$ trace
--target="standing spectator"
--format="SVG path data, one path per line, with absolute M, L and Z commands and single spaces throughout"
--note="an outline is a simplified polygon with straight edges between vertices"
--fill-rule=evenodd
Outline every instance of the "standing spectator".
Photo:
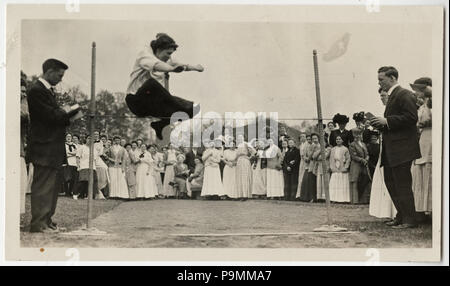
M 94 143 L 94 147 L 99 155 L 98 161 L 97 159 L 96 162 L 96 168 L 98 179 L 98 185 L 99 191 L 98 196 L 100 199 L 104 199 L 108 194 L 109 190 L 107 190 L 110 179 L 107 164 L 103 161 L 104 151 L 104 144 L 100 139 L 100 134 L 98 131 L 94 131 L 93 136 Z
M 388 99 L 383 117 L 375 117 L 371 119 L 371 125 L 383 132 L 382 151 L 382 164 L 384 168 L 384 175 L 385 183 L 398 212 L 396 218 L 387 224 L 396 229 L 402 229 L 413 228 L 417 226 L 415 206 L 412 185 L 411 165 L 414 160 L 421 157 L 416 125 L 418 120 L 416 102 L 413 94 L 409 91 L 399 86 L 398 81 L 398 71 L 393 67 L 383 67 L 378 70 L 378 79 L 380 87 L 388 93 Z
M 175 174 L 174 170 L 174 166 L 177 162 L 176 155 L 177 157 L 177 153 L 172 144 L 169 144 L 169 148 L 167 150 L 167 154 L 165 160 L 165 172 L 163 184 L 164 186 L 164 193 L 163 195 L 167 198 L 174 197 L 175 195 L 175 191 L 172 184 L 168 184 L 174 181 Z
M 154 177 L 154 171 L 152 168 L 153 164 L 153 160 L 151 154 L 147 151 L 147 147 L 145 143 L 142 143 L 140 147 L 139 163 L 138 164 L 136 174 L 136 197 L 142 199 L 155 198 L 158 194 L 157 186 Z
M 79 172 L 78 181 L 75 187 L 75 190 L 73 194 L 73 199 L 77 200 L 79 197 L 85 199 L 88 197 L 89 167 L 90 145 L 91 137 L 88 133 L 85 138 L 85 144 L 79 146 L 76 153 L 78 172 Z M 93 194 L 96 194 L 98 190 L 98 179 L 96 169 L 96 161 L 99 157 L 96 149 L 94 147 L 93 164 Z
M 322 167 L 322 158 L 321 153 L 319 156 L 317 160 L 318 160 L 317 169 L 317 199 L 320 200 L 326 200 L 325 187 L 325 180 L 330 181 L 330 175 L 331 169 L 330 171 L 329 161 L 331 150 L 331 146 L 325 140 L 325 149 L 324 153 L 325 157 L 325 172 L 323 172 Z
M 364 130 L 365 126 L 365 115 L 364 111 L 362 111 L 353 114 L 353 119 L 355 122 L 356 128 L 361 129 L 359 130 Z
M 225 165 L 223 173 L 223 183 L 225 195 L 232 199 L 238 199 L 237 187 L 236 182 L 236 173 L 237 153 L 235 145 L 233 141 L 228 142 L 229 147 L 224 150 L 224 157 L 223 162 L 224 160 Z
M 25 206 L 26 196 L 28 185 L 28 177 L 25 156 L 26 135 L 28 134 L 29 116 L 28 105 L 26 96 L 26 84 L 25 80 L 21 79 L 21 91 L 20 102 L 21 106 L 20 117 L 21 122 L 20 131 L 20 153 L 21 175 L 21 185 L 20 183 L 21 197 L 20 212 L 21 214 L 25 213 Z
M 352 134 L 349 130 L 345 129 L 348 122 L 349 122 L 349 118 L 345 115 L 342 115 L 338 113 L 333 118 L 333 122 L 337 124 L 338 124 L 339 128 L 334 130 L 330 133 L 329 142 L 332 147 L 336 146 L 336 137 L 339 135 L 343 141 L 343 145 L 347 147 L 348 149 L 349 144 L 353 141 L 353 137 Z
M 368 144 L 367 143 L 367 148 L 369 156 L 369 165 L 368 163 L 370 177 L 373 178 L 375 170 L 375 168 L 377 164 L 380 151 L 379 136 L 379 135 L 377 131 L 371 131 L 370 134 L 370 140 Z
M 288 150 L 284 157 L 283 163 L 284 185 L 284 196 L 285 200 L 291 200 L 289 201 L 295 200 L 295 196 L 297 191 L 298 183 L 299 170 L 300 160 L 300 153 L 299 149 L 295 147 L 295 141 L 292 139 L 288 139 Z
M 331 149 L 330 160 L 330 168 L 332 173 L 331 175 L 329 188 L 330 192 L 330 201 L 337 202 L 350 202 L 350 190 L 348 173 L 350 165 L 351 160 L 349 150 L 343 145 L 343 141 L 340 136 L 336 136 L 336 146 Z
M 252 184 L 252 169 L 250 161 L 250 158 L 252 154 L 252 148 L 248 143 L 244 141 L 244 135 L 237 135 L 237 153 L 236 176 L 237 191 L 239 198 L 244 199 L 251 198 Z M 206 168 L 206 162 L 204 163 Z
M 64 166 L 64 189 L 66 196 L 72 196 L 75 184 L 78 180 L 77 162 L 76 159 L 77 149 L 76 145 L 72 141 L 72 135 L 67 133 L 66 138 L 66 143 L 65 145 L 68 164 Z
M 369 158 L 369 154 L 366 145 L 362 141 L 362 130 L 359 128 L 353 128 L 352 132 L 354 140 L 351 144 L 350 142 L 349 150 L 351 158 L 351 161 L 349 177 L 350 184 L 351 202 L 352 204 L 367 203 L 369 202 L 370 194 L 367 193 L 367 186 L 370 185 L 369 174 L 368 170 Z
M 329 139 L 332 131 L 335 130 L 336 127 L 334 121 L 333 123 L 332 121 L 328 123 L 324 131 L 325 131 L 326 137 L 327 135 L 328 140 L 326 140 L 326 143 L 329 144 Z
M 201 194 L 202 197 L 210 198 L 214 196 L 223 196 L 224 192 L 223 185 L 220 176 L 219 162 L 221 161 L 220 152 L 215 147 L 214 141 L 210 141 L 205 144 L 207 148 L 203 154 L 202 159 L 204 163 L 205 168 L 204 175 L 204 179 Z
M 127 155 L 125 158 L 125 176 L 128 188 L 129 194 L 129 199 L 131 200 L 136 199 L 136 173 L 137 169 L 136 167 L 137 159 L 135 156 L 130 143 L 126 143 L 128 144 L 125 144 L 125 149 L 127 153 Z
M 267 159 L 267 175 L 266 179 L 267 189 L 267 198 L 281 200 L 284 195 L 284 185 L 282 165 L 283 160 L 283 156 L 281 151 L 279 147 L 275 145 L 272 139 L 268 139 L 269 148 L 264 152 Z M 288 144 L 285 140 L 283 144 Z
M 299 147 L 300 157 L 299 174 L 298 181 L 298 185 L 297 189 L 296 198 L 300 198 L 302 180 L 306 169 L 305 154 L 307 149 L 310 144 L 307 140 L 307 136 L 305 133 L 301 133 L 299 137 L 300 143 Z
M 190 171 L 188 165 L 184 163 L 186 159 L 186 157 L 184 154 L 180 153 L 177 157 L 177 163 L 174 167 L 175 176 L 174 181 L 176 184 L 177 191 L 176 194 L 176 198 L 179 199 L 179 198 L 183 199 L 187 198 L 186 180 L 187 180 Z
M 58 194 L 58 187 L 63 183 L 58 180 L 58 175 L 61 171 L 61 166 L 67 162 L 66 154 L 64 144 L 66 126 L 70 125 L 70 119 L 80 110 L 67 108 L 63 109 L 58 106 L 55 96 L 54 86 L 61 81 L 68 66 L 59 60 L 53 59 L 48 59 L 43 64 L 43 74 L 34 85 L 30 89 L 27 96 L 30 118 L 30 141 L 27 150 L 29 153 L 29 158 L 34 167 L 33 181 L 31 187 L 31 211 L 32 215 L 30 232 L 51 232 L 58 231 L 58 228 L 52 219 L 56 209 Z
M 113 137 L 114 142 L 111 148 L 111 154 L 112 164 L 109 168 L 109 172 L 111 183 L 110 193 L 110 197 L 114 198 L 127 199 L 129 198 L 129 193 L 127 183 L 125 177 L 125 165 L 126 151 L 120 144 L 121 138 L 117 135 Z
M 302 178 L 301 192 L 299 200 L 306 202 L 317 202 L 317 168 L 318 160 L 320 153 L 320 149 L 319 138 L 317 134 L 314 133 L 311 135 L 312 143 L 308 148 L 305 155 L 305 161 L 307 165 L 303 179 Z
M 264 157 L 265 143 L 263 140 L 257 140 L 257 146 L 256 151 L 253 155 L 254 161 L 252 175 L 252 196 L 256 198 L 261 198 L 267 194 L 266 185 L 266 175 L 267 177 L 266 171 L 267 159 Z
M 280 131 L 278 137 L 278 145 L 280 149 L 282 144 L 283 141 L 287 141 L 289 139 L 289 135 L 288 135 L 285 127 L 283 125 L 281 128 L 280 126 Z
M 430 214 L 432 210 L 432 127 L 431 90 L 432 82 L 430 78 L 418 78 L 411 86 L 416 93 L 418 97 L 422 99 L 423 103 L 418 110 L 418 121 L 417 126 L 420 133 L 420 141 L 419 139 L 421 158 L 415 159 L 412 169 L 412 186 L 414 194 L 415 207 L 420 219 L 424 219 L 424 216 Z

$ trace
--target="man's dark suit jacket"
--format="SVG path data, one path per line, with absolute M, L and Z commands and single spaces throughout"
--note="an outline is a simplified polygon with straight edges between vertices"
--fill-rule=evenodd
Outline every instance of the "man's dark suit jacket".
M 389 125 L 383 129 L 383 138 L 382 159 L 381 163 L 383 166 L 394 167 L 421 157 L 416 125 L 418 118 L 415 96 L 409 91 L 400 87 L 396 87 L 388 98 L 384 115 Z
M 294 147 L 293 148 L 289 148 L 284 157 L 283 164 L 283 172 L 288 173 L 298 173 L 299 171 L 300 157 L 300 152 L 298 148 Z M 286 167 L 290 167 L 291 169 L 289 172 Z M 293 164 L 289 162 L 294 161 Z
M 351 131 L 344 129 L 342 133 L 339 129 L 337 129 L 332 131 L 331 131 L 330 135 L 329 140 L 330 145 L 334 147 L 334 146 L 338 145 L 336 143 L 336 138 L 338 135 L 342 138 L 343 142 L 343 145 L 347 147 L 348 148 L 350 143 L 353 142 L 353 135 Z
M 42 166 L 58 168 L 67 162 L 65 143 L 66 128 L 70 123 L 70 114 L 66 112 L 58 106 L 54 94 L 41 83 L 43 82 L 37 81 L 28 92 L 27 96 L 30 118 L 30 140 L 27 151 L 30 160 L 33 164 Z

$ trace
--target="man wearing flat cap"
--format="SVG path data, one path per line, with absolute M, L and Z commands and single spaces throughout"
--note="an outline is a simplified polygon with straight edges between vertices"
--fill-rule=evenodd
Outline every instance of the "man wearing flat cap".
M 380 86 L 388 95 L 385 111 L 383 117 L 373 117 L 370 124 L 383 132 L 381 164 L 384 168 L 384 180 L 392 200 L 398 212 L 396 218 L 387 224 L 392 227 L 398 229 L 412 228 L 417 226 L 415 206 L 412 188 L 412 182 L 411 165 L 413 160 L 421 157 L 416 125 L 418 120 L 418 116 L 416 104 L 416 100 L 413 93 L 401 87 L 398 83 L 398 71 L 393 66 L 381 67 L 378 71 L 378 81 Z

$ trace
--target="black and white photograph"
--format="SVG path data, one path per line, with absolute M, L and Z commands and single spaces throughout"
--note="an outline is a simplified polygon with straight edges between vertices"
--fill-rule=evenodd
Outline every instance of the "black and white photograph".
M 83 5 L 74 0 L 68 4 L 9 4 L 6 36 L 5 163 L 5 250 L 6 260 L 67 261 L 72 253 L 81 261 L 155 261 L 162 260 L 287 261 L 440 262 L 444 225 L 448 227 L 448 204 L 444 201 L 443 168 L 447 156 L 443 148 L 445 109 L 444 82 L 444 6 L 385 6 L 377 2 L 351 6 L 154 4 L 128 5 Z

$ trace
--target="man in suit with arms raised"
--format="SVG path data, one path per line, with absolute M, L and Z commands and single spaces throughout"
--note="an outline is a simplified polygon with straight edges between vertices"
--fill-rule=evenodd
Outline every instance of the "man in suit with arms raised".
M 393 67 L 381 67 L 378 71 L 378 79 L 380 87 L 387 92 L 388 96 L 384 117 L 374 117 L 370 119 L 372 125 L 383 132 L 381 165 L 384 166 L 384 180 L 389 193 L 398 212 L 395 219 L 387 223 L 388 225 L 398 229 L 412 228 L 417 226 L 414 200 L 412 188 L 412 184 L 411 165 L 413 160 L 421 157 L 416 125 L 418 117 L 415 99 L 413 93 L 399 86 L 398 82 L 398 71 Z
M 65 144 L 66 127 L 71 123 L 70 119 L 79 112 L 79 108 L 62 108 L 58 106 L 55 96 L 54 90 L 54 86 L 61 81 L 68 66 L 60 61 L 55 59 L 48 59 L 43 64 L 43 74 L 34 85 L 30 89 L 27 96 L 30 118 L 30 130 L 29 157 L 34 166 L 34 172 L 33 181 L 31 187 L 31 210 L 32 216 L 30 232 L 57 232 L 58 228 L 51 218 L 55 212 L 60 181 L 58 178 L 59 172 L 63 164 L 67 163 Z

